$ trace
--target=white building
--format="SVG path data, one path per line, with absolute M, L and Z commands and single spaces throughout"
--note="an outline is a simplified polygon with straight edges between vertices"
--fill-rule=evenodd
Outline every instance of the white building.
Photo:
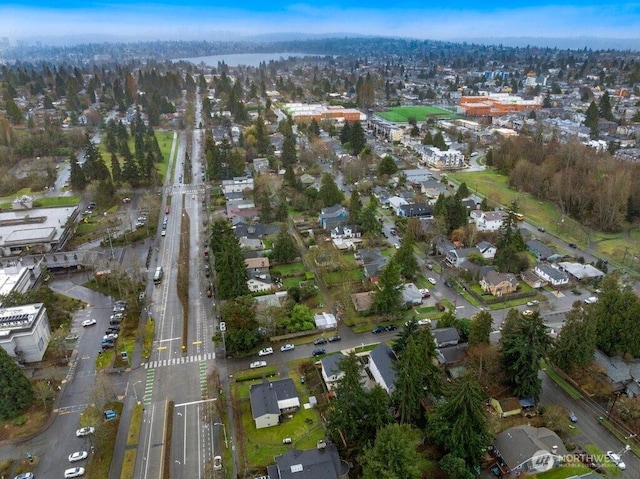
M 223 180 L 222 185 L 223 194 L 234 193 L 240 193 L 247 189 L 253 190 L 254 182 L 252 177 L 246 176 L 248 177 L 235 177 L 230 180 Z
M 480 231 L 495 231 L 499 230 L 507 216 L 507 213 L 503 211 L 491 211 L 487 212 L 478 210 L 473 212 L 472 210 L 471 217 L 475 219 L 476 229 Z
M 0 309 L 0 346 L 13 358 L 20 362 L 28 363 L 41 361 L 49 343 L 51 332 L 46 309 L 42 303 L 33 304 Z

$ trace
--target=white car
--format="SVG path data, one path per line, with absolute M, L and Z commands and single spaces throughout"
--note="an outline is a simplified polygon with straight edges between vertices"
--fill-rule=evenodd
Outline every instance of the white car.
M 74 462 L 86 459 L 88 455 L 87 451 L 78 451 L 69 455 L 68 458 L 69 462 Z
M 267 348 L 265 348 L 259 351 L 258 354 L 260 356 L 264 356 L 269 355 L 274 353 L 273 348 L 269 347 Z
M 290 343 L 284 345 L 280 347 L 281 352 L 284 352 L 293 350 L 295 347 L 295 345 Z
M 214 463 L 213 467 L 214 471 L 217 471 L 222 470 L 222 457 L 218 455 L 214 457 Z
M 83 476 L 85 473 L 85 469 L 82 467 L 75 467 L 77 468 L 66 469 L 64 475 L 65 479 L 70 478 L 74 478 Z
M 265 361 L 255 361 L 250 364 L 250 368 L 253 369 L 259 368 L 267 366 L 267 362 Z
M 607 451 L 606 455 L 620 470 L 624 470 L 626 469 L 626 465 L 622 460 L 619 454 L 615 453 L 612 451 Z
M 436 283 L 436 280 L 434 278 L 430 277 L 429 276 L 428 281 L 433 285 L 437 284 Z
M 421 326 L 430 326 L 431 324 L 431 320 L 427 318 L 424 318 L 417 321 L 417 324 Z
M 77 437 L 82 437 L 87 436 L 94 433 L 96 428 L 92 427 L 84 427 L 79 429 L 75 432 Z
M 524 310 L 522 313 L 522 315 L 527 317 L 532 315 L 535 313 L 531 310 Z
M 85 320 L 82 322 L 82 326 L 85 327 L 97 324 L 97 321 L 94 319 L 87 319 L 89 320 Z
M 118 338 L 118 334 L 116 333 L 107 333 L 103 338 L 103 339 L 108 340 L 114 340 Z

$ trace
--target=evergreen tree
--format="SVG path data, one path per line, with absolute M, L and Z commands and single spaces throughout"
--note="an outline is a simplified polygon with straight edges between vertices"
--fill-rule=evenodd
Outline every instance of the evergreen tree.
M 70 159 L 70 179 L 69 177 L 70 188 L 74 191 L 83 191 L 86 187 L 88 182 L 85 176 L 82 167 L 78 163 L 75 157 L 73 155 Z
M 259 155 L 265 155 L 269 154 L 271 147 L 269 136 L 263 119 L 260 115 L 256 121 L 255 127 L 256 147 Z
M 397 172 L 398 168 L 392 157 L 389 155 L 385 155 L 381 160 L 378 167 L 378 171 L 379 175 L 391 175 Z
M 281 162 L 284 167 L 291 166 L 297 162 L 297 157 L 295 137 L 292 132 L 284 136 L 282 151 L 281 154 Z
M 340 143 L 343 145 L 349 143 L 351 135 L 351 129 L 350 124 L 349 122 L 345 122 L 340 134 Z
M 379 235 L 381 230 L 381 226 L 376 216 L 377 207 L 374 201 L 370 201 L 367 205 L 362 211 L 360 215 L 360 227 L 364 233 L 370 233 L 375 236 Z
M 220 300 L 226 300 L 231 299 L 248 294 L 249 290 L 247 284 L 248 276 L 245 265 L 244 258 L 240 245 L 235 235 L 225 235 L 222 239 L 222 248 L 220 252 L 216 254 L 216 270 L 218 281 L 218 289 Z
M 433 138 L 432 134 L 430 130 L 428 130 L 425 135 L 422 141 L 422 144 L 425 145 L 433 145 Z
M 352 154 L 359 155 L 362 151 L 366 145 L 365 133 L 360 122 L 358 121 L 354 121 L 350 128 L 350 135 L 349 142 Z
M 414 246 L 414 241 L 405 236 L 395 254 L 392 260 L 398 264 L 400 269 L 400 275 L 407 280 L 412 280 L 416 278 L 416 274 L 419 270 L 419 266 L 413 250 Z
M 510 382 L 513 386 L 514 395 L 518 397 L 532 397 L 537 401 L 540 396 L 542 388 L 541 380 L 538 375 L 540 361 L 544 356 L 549 345 L 549 338 L 546 331 L 546 327 L 541 316 L 536 312 L 525 317 L 514 310 L 508 314 L 502 329 L 501 348 L 502 362 Z
M 297 180 L 292 166 L 288 164 L 285 170 L 284 179 L 285 184 L 286 184 L 294 189 L 297 185 Z
M 313 117 L 308 127 L 307 134 L 309 138 L 313 138 L 315 137 L 317 138 L 320 134 L 320 127 L 316 119 L 314 118 Z
M 327 207 L 342 203 L 344 199 L 344 195 L 337 186 L 334 179 L 332 175 L 328 173 L 325 173 L 322 178 L 321 183 L 321 187 L 319 191 L 319 197 L 324 207 Z
M 473 346 L 477 344 L 490 344 L 490 335 L 493 329 L 493 319 L 489 311 L 481 311 L 476 314 L 471 325 L 469 336 L 469 346 Z
M 376 435 L 374 444 L 370 447 L 366 447 L 359 461 L 363 466 L 363 479 L 378 479 L 382 478 L 391 479 L 419 479 L 423 477 L 424 459 L 417 449 L 420 437 L 419 431 L 408 425 L 389 424 Z
M 438 147 L 441 151 L 445 151 L 449 149 L 445 142 L 442 132 L 438 131 L 434 137 L 433 140 L 433 146 Z
M 11 123 L 15 125 L 22 123 L 23 117 L 23 113 L 19 106 L 15 102 L 12 97 L 11 99 L 10 97 L 6 99 L 5 98 L 4 107 L 7 117 Z
M 0 349 L 0 391 L 3 391 L 0 395 L 0 420 L 5 420 L 12 419 L 17 417 L 30 407 L 34 400 L 34 391 L 31 383 L 16 362 L 8 354 L 1 346 Z
M 383 268 L 379 278 L 379 290 L 375 292 L 373 308 L 378 314 L 396 314 L 402 310 L 402 301 L 400 273 L 400 267 L 395 262 L 391 261 Z
M 610 121 L 613 121 L 614 119 L 611 102 L 608 92 L 605 89 L 605 91 L 600 99 L 598 107 L 600 117 L 601 117 Z
M 439 404 L 429 416 L 428 425 L 428 433 L 435 441 L 447 451 L 465 460 L 466 464 L 471 468 L 479 467 L 486 447 L 491 439 L 484 402 L 485 398 L 482 390 L 476 380 L 471 374 L 467 374 L 462 379 L 458 380 L 448 392 L 446 401 Z
M 581 367 L 586 366 L 592 362 L 596 348 L 597 337 L 596 322 L 595 318 L 591 315 L 586 314 L 581 304 L 574 304 L 573 308 L 567 313 L 565 322 L 556 340 L 552 345 L 549 352 L 549 357 L 554 364 L 567 373 L 571 374 L 576 367 Z
M 357 189 L 355 188 L 350 197 L 349 206 L 349 222 L 355 225 L 359 225 L 361 218 L 361 214 L 363 206 Z
M 114 184 L 120 184 L 122 177 L 122 173 L 119 161 L 115 153 L 111 153 L 111 173 L 113 180 Z
M 592 138 L 597 138 L 599 131 L 599 123 L 598 125 L 599 117 L 599 111 L 595 101 L 592 101 L 585 113 L 585 118 L 584 125 L 590 128 Z
M 284 225 L 280 230 L 273 245 L 272 256 L 275 261 L 280 262 L 285 262 L 285 263 L 294 261 L 299 255 L 298 250 L 292 236 L 288 233 L 287 229 Z

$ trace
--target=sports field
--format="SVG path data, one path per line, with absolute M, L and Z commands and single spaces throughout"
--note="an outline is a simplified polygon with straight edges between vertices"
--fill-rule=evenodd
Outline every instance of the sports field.
M 415 117 L 419 123 L 426 121 L 427 117 L 432 115 L 439 119 L 448 119 L 453 118 L 457 115 L 449 111 L 433 106 L 406 106 L 392 108 L 388 111 L 384 112 L 376 112 L 376 115 L 387 121 L 397 123 L 404 123 L 408 122 L 409 117 Z

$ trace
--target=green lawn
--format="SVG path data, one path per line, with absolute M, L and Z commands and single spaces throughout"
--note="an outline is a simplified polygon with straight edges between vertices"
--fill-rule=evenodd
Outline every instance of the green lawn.
M 305 268 L 302 262 L 298 261 L 293 263 L 287 264 L 281 264 L 270 268 L 271 275 L 290 276 L 304 276 Z
M 55 207 L 76 206 L 80 201 L 81 197 L 74 195 L 72 196 L 63 196 L 49 197 L 39 198 L 34 201 L 34 207 Z
M 562 466 L 552 470 L 534 475 L 538 479 L 566 479 L 572 477 L 581 475 L 591 471 L 588 467 L 579 465 L 570 465 Z
M 422 122 L 426 120 L 428 116 L 434 115 L 438 118 L 454 118 L 458 115 L 449 111 L 433 106 L 404 106 L 400 107 L 392 108 L 388 111 L 384 112 L 377 112 L 376 115 L 387 121 L 396 123 L 407 123 L 410 116 L 411 117 L 415 117 L 418 122 Z

